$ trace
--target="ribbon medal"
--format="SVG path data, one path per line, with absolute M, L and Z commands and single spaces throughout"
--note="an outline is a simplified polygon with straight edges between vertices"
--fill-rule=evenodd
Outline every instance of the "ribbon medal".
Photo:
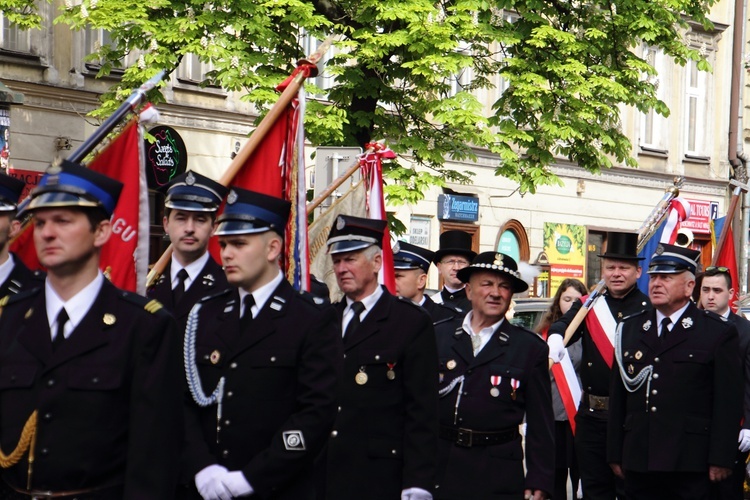
M 359 385 L 364 385 L 366 384 L 368 380 L 368 376 L 365 372 L 365 367 L 361 366 L 358 373 L 355 376 L 355 382 Z
M 516 392 L 517 390 L 520 386 L 520 380 L 512 378 L 511 379 L 511 385 L 512 389 L 511 394 L 511 398 L 516 401 Z
M 395 362 L 393 363 L 387 363 L 388 369 L 386 375 L 389 381 L 390 380 L 394 380 L 395 378 L 395 373 L 394 368 L 396 364 Z
M 490 376 L 490 380 L 492 387 L 490 390 L 490 395 L 495 398 L 499 396 L 500 395 L 500 391 L 498 387 L 501 382 L 502 378 L 501 376 Z

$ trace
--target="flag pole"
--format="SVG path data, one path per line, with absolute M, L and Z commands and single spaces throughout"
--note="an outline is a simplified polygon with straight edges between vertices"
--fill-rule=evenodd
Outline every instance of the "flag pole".
M 332 183 L 318 196 L 307 204 L 306 208 L 308 216 L 316 208 L 350 177 L 360 169 L 360 157 L 358 157 L 350 167 L 341 175 L 332 181 Z M 361 156 L 373 153 L 375 148 L 368 148 Z
M 734 186 L 734 188 L 728 211 L 727 210 L 726 220 L 724 224 L 718 241 L 713 253 L 711 261 L 711 266 L 715 266 L 717 262 L 722 249 L 726 242 L 731 224 L 740 196 L 742 192 L 748 192 L 748 186 L 733 179 L 729 183 Z
M 234 158 L 218 182 L 224 186 L 229 187 L 237 174 L 242 168 L 248 159 L 256 150 L 279 117 L 297 94 L 307 76 L 317 76 L 318 72 L 317 65 L 333 43 L 335 36 L 331 35 L 323 42 L 313 54 L 297 62 L 297 67 L 286 87 L 276 102 L 258 125 L 248 140 Z M 153 266 L 147 277 L 146 289 L 152 287 L 166 267 L 171 258 L 173 248 L 171 243 Z M 300 70 L 306 68 L 308 72 Z

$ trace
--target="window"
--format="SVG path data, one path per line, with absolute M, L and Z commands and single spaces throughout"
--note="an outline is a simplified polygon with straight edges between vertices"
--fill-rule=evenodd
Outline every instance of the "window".
M 686 66 L 686 106 L 685 110 L 686 116 L 686 154 L 690 156 L 709 156 L 705 139 L 706 131 L 706 89 L 708 72 L 699 71 L 696 61 L 689 61 Z
M 31 32 L 28 30 L 22 30 L 15 26 L 11 25 L 8 19 L 3 16 L 2 21 L 2 39 L 0 44 L 4 50 L 23 53 L 31 53 Z
M 83 52 L 84 56 L 97 52 L 101 46 L 108 45 L 114 47 L 115 44 L 109 31 L 99 28 L 86 27 L 83 31 Z M 120 69 L 124 69 L 133 65 L 137 64 L 140 53 L 139 51 L 132 51 L 120 60 Z M 98 69 L 102 62 L 90 60 L 85 63 L 85 69 Z
M 177 69 L 177 78 L 182 82 L 195 83 L 197 84 L 203 82 L 207 73 L 213 69 L 213 65 L 210 63 L 201 62 L 198 56 L 195 54 L 190 53 L 184 55 Z
M 42 29 L 24 30 L 14 25 L 4 16 L 2 11 L 0 11 L 0 20 L 2 23 L 2 29 L 0 29 L 0 51 L 6 55 L 15 56 L 40 58 L 45 57 L 48 51 L 46 44 L 47 33 L 51 25 L 50 12 L 51 6 L 45 2 L 38 3 L 38 11 L 42 19 Z
M 666 144 L 667 130 L 667 119 L 652 109 L 647 113 L 641 114 L 639 141 L 641 148 L 648 151 L 666 152 L 667 148 Z M 653 47 L 645 46 L 643 50 L 643 58 L 657 71 L 657 75 L 650 75 L 646 78 L 650 83 L 654 84 L 656 88 L 656 97 L 664 102 L 665 99 L 665 89 L 670 87 L 667 81 L 668 73 L 666 66 L 666 58 L 662 50 L 659 50 Z

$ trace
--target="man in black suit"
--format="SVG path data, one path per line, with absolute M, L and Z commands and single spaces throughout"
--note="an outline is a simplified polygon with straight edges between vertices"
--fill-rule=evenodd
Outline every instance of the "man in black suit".
M 157 299 L 171 312 L 177 320 L 179 328 L 183 331 L 189 311 L 199 299 L 227 288 L 227 281 L 221 266 L 215 262 L 208 251 L 209 239 L 213 235 L 217 210 L 227 192 L 227 188 L 203 175 L 190 171 L 173 179 L 166 187 L 165 212 L 163 223 L 164 229 L 172 244 L 172 257 L 156 284 L 147 292 L 148 297 Z
M 456 275 L 459 270 L 468 266 L 477 254 L 472 249 L 472 236 L 467 232 L 456 230 L 442 232 L 439 241 L 439 249 L 435 252 L 433 260 L 443 280 L 443 289 L 432 296 L 433 302 L 454 306 L 465 312 L 469 310 L 471 306 L 466 296 L 465 285 Z
M 464 317 L 437 326 L 440 375 L 440 444 L 437 498 L 448 500 L 475 498 L 547 498 L 554 486 L 554 429 L 547 347 L 542 339 L 535 333 L 510 324 L 505 318 L 513 294 L 528 290 L 528 284 L 522 280 L 515 261 L 505 254 L 485 252 L 478 255 L 470 266 L 459 270 L 458 277 L 464 282 L 473 309 Z M 524 476 L 524 454 L 518 428 L 525 416 L 527 424 L 525 454 L 527 472 Z
M 435 482 L 437 446 L 437 380 L 436 347 L 432 320 L 424 310 L 407 300 L 396 298 L 377 282 L 382 263 L 381 246 L 386 222 L 339 215 L 327 241 L 338 285 L 346 298 L 335 305 L 343 331 L 344 365 L 339 394 L 339 410 L 327 451 L 327 476 L 325 498 L 333 500 L 346 499 L 378 499 L 431 500 Z
M 408 299 L 424 308 L 432 318 L 434 324 L 463 314 L 460 310 L 443 304 L 437 304 L 428 296 L 424 294 L 427 282 L 427 273 L 435 254 L 429 250 L 404 242 L 399 242 L 394 250 L 394 264 L 396 291 L 399 296 Z
M 627 497 L 642 500 L 670 498 L 709 499 L 710 483 L 725 480 L 731 473 L 737 450 L 737 437 L 742 416 L 743 384 L 737 329 L 733 323 L 711 312 L 698 309 L 691 300 L 700 251 L 660 243 L 649 265 L 649 295 L 653 308 L 626 318 L 621 324 L 615 346 L 617 367 L 613 372 L 610 399 L 607 458 L 615 474 L 624 478 Z
M 17 222 L 13 220 L 18 210 L 17 203 L 25 186 L 24 182 L 11 176 L 0 174 L 0 299 L 9 295 L 18 293 L 22 290 L 43 286 L 44 280 L 44 272 L 29 270 L 20 259 L 9 251 L 10 242 L 17 228 Z
M 76 164 L 63 161 L 62 168 L 52 166 L 32 194 L 28 209 L 33 213 L 34 241 L 39 261 L 48 270 L 44 286 L 9 297 L 0 317 L 0 444 L 4 452 L 19 451 L 18 455 L 4 465 L 3 480 L 15 491 L 10 498 L 163 499 L 174 495 L 183 425 L 179 346 L 174 320 L 158 303 L 116 288 L 99 271 L 99 251 L 112 234 L 110 220 L 123 184 Z
M 725 267 L 708 267 L 700 278 L 700 301 L 703 308 L 713 312 L 733 322 L 737 328 L 739 336 L 740 352 L 743 365 L 744 383 L 743 425 L 739 432 L 738 443 L 738 449 L 731 475 L 728 479 L 712 484 L 712 498 L 719 500 L 742 500 L 744 496 L 745 467 L 750 449 L 750 321 L 732 312 L 730 308 L 730 302 L 735 295 L 729 270 Z
M 187 378 L 190 394 L 186 405 L 187 441 L 184 459 L 187 476 L 193 478 L 192 498 L 212 499 L 250 496 L 267 499 L 305 500 L 314 498 L 313 463 L 327 439 L 336 414 L 336 388 L 341 356 L 340 333 L 335 311 L 320 298 L 294 290 L 281 272 L 279 260 L 284 248 L 283 236 L 289 215 L 290 203 L 277 198 L 233 187 L 229 194 L 224 212 L 219 218 L 217 230 L 226 274 L 232 288 L 200 300 L 189 315 L 185 344 Z
M 598 255 L 601 259 L 601 274 L 607 289 L 592 305 L 585 319 L 573 335 L 568 345 L 581 342 L 582 354 L 580 373 L 582 396 L 575 419 L 576 429 L 574 444 L 580 472 L 582 488 L 587 500 L 610 500 L 617 498 L 624 499 L 624 486 L 622 480 L 613 474 L 607 462 L 606 446 L 607 424 L 609 409 L 609 390 L 611 374 L 613 370 L 613 343 L 617 325 L 626 317 L 644 309 L 649 305 L 649 298 L 637 288 L 637 279 L 642 275 L 637 248 L 638 234 L 625 232 L 607 232 L 606 251 Z M 563 317 L 549 327 L 548 341 L 550 357 L 554 362 L 559 362 L 565 353 L 563 338 L 566 330 L 582 306 L 582 300 L 577 300 Z

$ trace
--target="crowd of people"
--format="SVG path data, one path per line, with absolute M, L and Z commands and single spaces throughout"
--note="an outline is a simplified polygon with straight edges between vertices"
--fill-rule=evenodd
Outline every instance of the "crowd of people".
M 110 220 L 123 185 L 66 160 L 46 172 L 25 210 L 31 214 L 37 255 L 47 274 L 29 271 L 8 249 L 23 182 L 0 176 L 0 498 L 127 499 L 372 499 L 431 500 L 567 498 L 569 492 L 587 499 L 740 498 L 750 442 L 750 397 L 744 396 L 750 323 L 728 311 L 734 287 L 725 268 L 708 268 L 700 277 L 698 306 L 691 301 L 698 269 L 697 251 L 662 244 L 648 267 L 650 283 L 648 296 L 634 286 L 641 272 L 634 234 L 609 232 L 601 263 L 607 292 L 582 309 L 587 291 L 578 280 L 565 280 L 559 287 L 538 334 L 513 324 L 506 317 L 514 295 L 528 290 L 516 260 L 499 252 L 474 253 L 470 233 L 445 231 L 436 252 L 402 242 L 393 252 L 397 295 L 379 284 L 385 221 L 339 215 L 326 242 L 343 300 L 331 305 L 325 296 L 293 290 L 279 267 L 291 205 L 283 200 L 236 187 L 229 189 L 191 170 L 172 180 L 165 190 L 164 228 L 174 248 L 169 264 L 146 297 L 117 289 L 99 270 L 99 252 L 112 233 Z M 431 298 L 425 294 L 428 269 L 435 264 L 444 287 Z M 221 266 L 207 251 L 214 234 L 220 245 Z M 583 391 L 574 402 L 569 395 L 573 378 Z

